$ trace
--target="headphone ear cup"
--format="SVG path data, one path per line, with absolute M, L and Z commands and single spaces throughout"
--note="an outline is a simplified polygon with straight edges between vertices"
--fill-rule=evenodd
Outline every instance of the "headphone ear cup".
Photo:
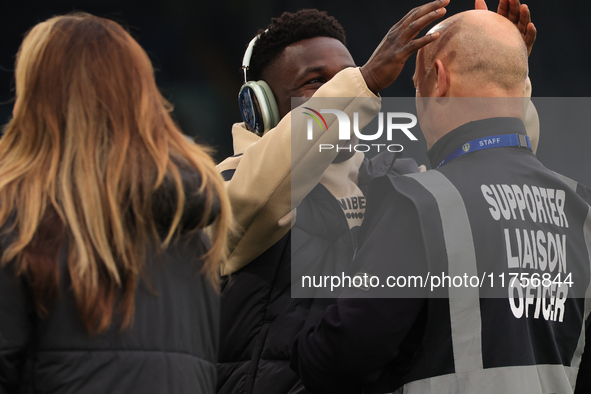
M 271 89 L 267 83 L 261 80 L 256 82 L 252 81 L 246 82 L 241 88 L 239 94 L 239 105 L 242 117 L 248 129 L 259 135 L 263 135 L 267 131 L 276 126 L 280 119 L 278 107 Z
M 272 91 L 269 85 L 265 81 L 261 80 L 256 83 L 261 87 L 264 92 L 264 97 L 266 101 L 265 108 L 268 116 L 269 122 L 264 124 L 267 125 L 269 126 L 265 128 L 265 132 L 275 127 L 280 121 L 280 117 L 277 103 L 275 99 Z M 265 117 L 265 114 L 262 115 Z

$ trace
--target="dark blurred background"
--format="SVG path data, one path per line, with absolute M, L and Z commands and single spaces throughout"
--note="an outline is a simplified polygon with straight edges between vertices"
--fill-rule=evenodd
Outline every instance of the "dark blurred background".
M 163 93 L 175 105 L 175 116 L 184 132 L 215 148 L 217 161 L 232 154 L 230 129 L 233 123 L 241 120 L 237 104 L 237 94 L 242 82 L 241 61 L 246 45 L 259 29 L 267 26 L 272 18 L 286 11 L 295 11 L 302 8 L 319 8 L 336 17 L 346 29 L 350 53 L 360 66 L 364 64 L 389 28 L 414 7 L 423 3 L 416 0 L 383 1 L 291 0 L 225 0 L 203 1 L 179 0 L 146 0 L 139 2 L 124 0 L 72 0 L 26 1 L 2 0 L 0 15 L 0 120 L 3 124 L 9 119 L 12 109 L 14 91 L 13 68 L 16 53 L 25 32 L 35 24 L 52 16 L 73 11 L 83 11 L 113 19 L 128 27 L 133 35 L 149 54 L 156 69 L 156 79 Z M 529 0 L 532 18 L 538 30 L 538 37 L 530 59 L 530 71 L 534 97 L 591 97 L 590 46 L 591 36 L 584 19 L 591 16 L 591 1 L 569 1 Z M 543 120 L 541 142 L 538 156 L 547 166 L 585 183 L 591 184 L 591 156 L 587 152 L 591 137 L 588 123 L 567 134 L 553 126 L 546 128 Z M 382 96 L 411 97 L 415 94 L 411 79 L 414 67 L 414 56 L 397 81 Z M 448 7 L 448 15 L 473 8 L 474 0 L 453 0 Z M 495 10 L 499 2 L 488 0 L 488 7 Z M 426 156 L 419 154 L 417 161 L 426 163 Z

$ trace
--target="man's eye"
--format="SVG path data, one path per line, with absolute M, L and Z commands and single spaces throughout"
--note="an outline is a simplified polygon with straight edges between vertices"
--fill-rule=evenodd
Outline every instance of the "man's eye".
M 315 78 L 310 80 L 306 83 L 309 84 L 324 83 L 324 80 L 321 78 Z

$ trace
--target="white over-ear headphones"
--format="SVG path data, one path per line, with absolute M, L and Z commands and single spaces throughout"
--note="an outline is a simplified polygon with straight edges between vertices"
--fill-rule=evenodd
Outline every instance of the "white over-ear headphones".
M 252 54 L 253 48 L 259 36 L 258 35 L 250 41 L 243 58 L 242 67 L 244 74 L 244 83 L 239 92 L 238 98 L 241 115 L 248 129 L 259 135 L 263 135 L 267 131 L 276 126 L 280 119 L 278 107 L 270 86 L 264 81 L 248 81 L 246 73 L 249 68 L 250 61 Z

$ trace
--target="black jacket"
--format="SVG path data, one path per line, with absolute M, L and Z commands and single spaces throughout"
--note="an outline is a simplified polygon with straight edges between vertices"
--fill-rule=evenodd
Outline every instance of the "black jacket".
M 65 258 L 66 244 L 62 249 L 60 260 L 60 293 L 47 318 L 41 319 L 33 312 L 27 289 L 27 284 L 15 278 L 11 264 L 0 270 L 0 393 L 82 393 L 86 394 L 123 393 L 153 394 L 214 393 L 216 377 L 215 365 L 218 344 L 219 298 L 210 284 L 199 272 L 203 262 L 198 258 L 208 249 L 209 241 L 202 231 L 183 234 L 179 240 L 160 255 L 148 251 L 145 265 L 149 286 L 143 280 L 137 290 L 133 327 L 121 332 L 116 318 L 107 333 L 90 337 L 77 314 Z M 193 229 L 202 215 L 202 195 L 188 196 L 183 222 L 185 230 Z M 157 202 L 175 200 L 166 186 L 158 194 L 155 204 L 158 226 L 161 232 L 170 221 L 170 211 Z M 182 171 L 187 192 L 199 185 L 198 174 Z
M 404 392 L 466 392 L 470 393 L 523 392 L 569 392 L 575 380 L 569 367 L 576 365 L 583 344 L 579 340 L 584 321 L 584 306 L 581 300 L 589 283 L 589 253 L 584 241 L 584 231 L 589 231 L 588 206 L 567 183 L 543 166 L 528 149 L 513 146 L 483 150 L 460 156 L 436 170 L 410 176 L 380 178 L 371 186 L 367 216 L 361 230 L 361 244 L 353 265 L 358 270 L 378 277 L 381 284 L 402 282 L 386 282 L 391 278 L 424 278 L 426 286 L 416 285 L 372 288 L 366 293 L 353 289 L 331 306 L 319 324 L 298 334 L 292 350 L 292 365 L 313 392 L 381 393 L 392 391 L 405 384 Z M 521 121 L 510 118 L 498 118 L 469 123 L 445 135 L 428 152 L 434 168 L 456 149 L 480 138 L 503 134 L 526 135 Z M 546 300 L 536 295 L 526 304 L 508 290 L 508 273 L 547 274 L 554 280 L 559 269 L 566 269 L 576 284 L 567 294 L 558 291 Z M 485 280 L 482 287 L 442 285 L 429 292 L 433 276 L 471 276 L 473 272 Z M 530 211 L 532 199 L 526 200 L 530 188 L 535 194 L 549 191 L 543 207 L 538 194 L 535 211 Z M 549 264 L 550 252 L 545 256 L 545 236 L 554 243 L 553 265 Z M 537 251 L 532 252 L 528 236 L 535 231 L 538 237 Z M 492 195 L 505 199 L 505 204 L 492 205 Z M 556 239 L 565 245 L 566 260 L 558 245 Z M 512 260 L 510 256 L 520 256 L 519 266 Z M 496 283 L 490 288 L 491 276 Z M 547 306 L 553 296 L 552 307 Z
M 297 208 L 297 219 L 291 230 L 278 242 L 249 264 L 225 279 L 222 292 L 221 337 L 220 355 L 218 367 L 218 393 L 255 393 L 268 394 L 307 393 L 299 379 L 289 367 L 291 342 L 299 331 L 316 323 L 323 316 L 325 309 L 335 301 L 328 298 L 292 298 L 292 258 L 309 263 L 307 267 L 297 267 L 298 272 L 312 272 L 324 266 L 340 266 L 340 270 L 348 270 L 354 253 L 355 245 L 343 211 L 335 197 L 322 185 L 318 184 Z M 359 172 L 359 185 L 362 190 L 372 178 L 386 173 L 399 174 L 419 171 L 413 159 L 399 159 L 392 166 L 393 154 L 382 154 L 370 161 L 365 159 Z

